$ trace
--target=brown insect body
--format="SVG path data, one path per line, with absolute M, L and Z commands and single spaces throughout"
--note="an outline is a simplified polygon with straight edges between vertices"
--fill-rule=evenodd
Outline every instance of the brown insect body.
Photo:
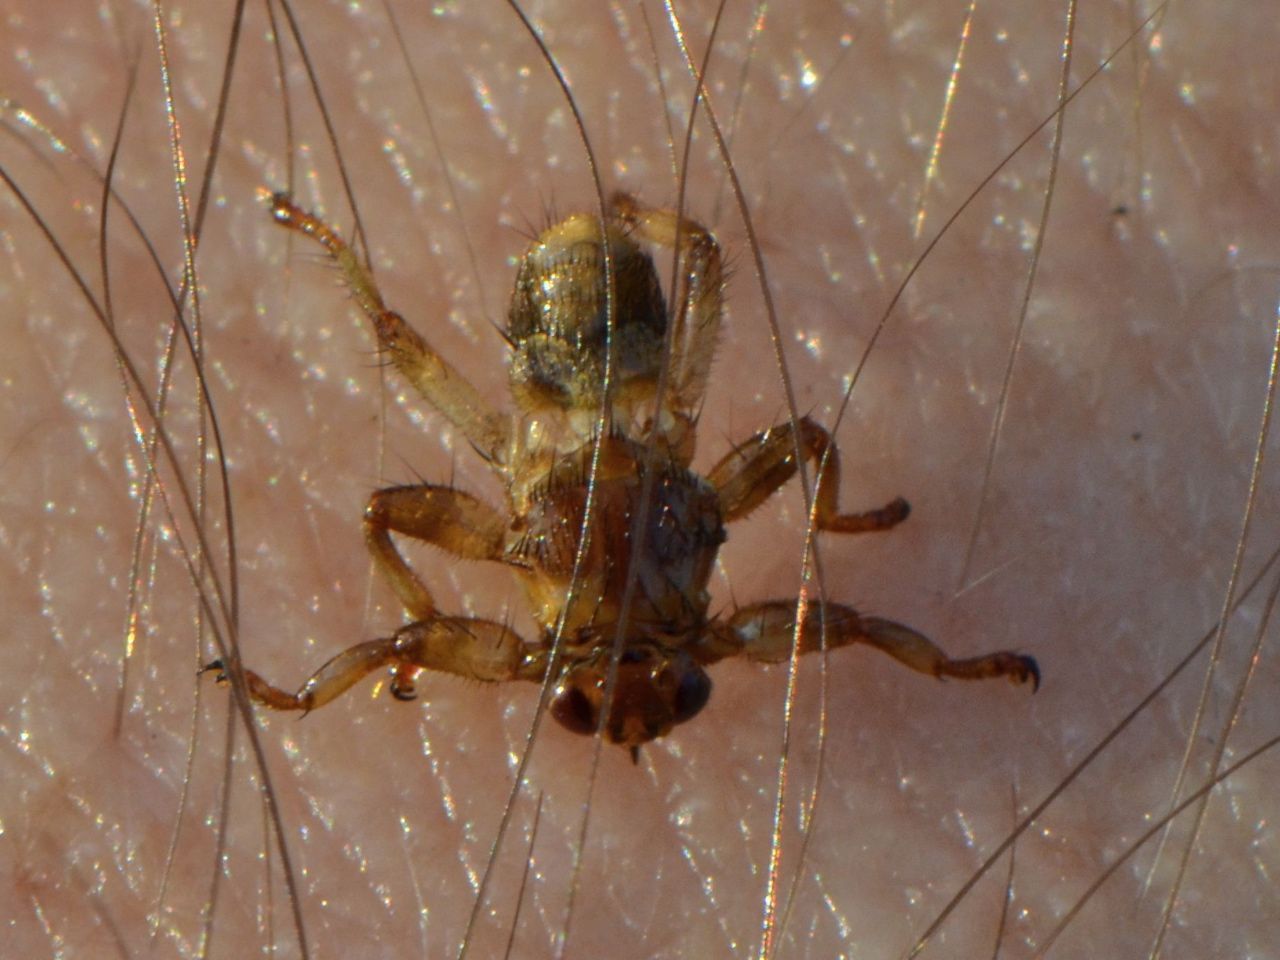
M 692 471 L 695 414 L 705 390 L 720 317 L 723 280 L 718 245 L 706 229 L 669 211 L 642 208 L 628 196 L 616 196 L 604 222 L 589 213 L 572 216 L 545 229 L 526 253 L 518 270 L 508 321 L 511 393 L 520 413 L 499 413 L 400 316 L 386 308 L 371 277 L 331 227 L 277 195 L 272 214 L 284 225 L 316 238 L 337 261 L 386 354 L 410 383 L 466 437 L 500 477 L 508 494 L 505 515 L 463 491 L 432 484 L 388 488 L 374 493 L 365 514 L 366 539 L 373 558 L 412 619 L 392 636 L 351 646 L 321 667 L 295 694 L 272 685 L 250 670 L 244 673 L 250 696 L 273 709 L 309 710 L 325 704 L 376 668 L 393 667 L 392 694 L 410 700 L 415 674 L 426 668 L 486 681 L 543 679 L 557 635 L 560 639 L 550 713 L 574 733 L 596 732 L 633 750 L 699 713 L 712 689 L 704 667 L 730 655 L 765 663 L 787 660 L 798 641 L 801 653 L 860 642 L 871 644 L 921 673 L 972 679 L 1001 676 L 1039 686 L 1039 670 L 1033 658 L 1006 651 L 955 660 L 910 627 L 832 603 L 806 610 L 799 625 L 793 599 L 753 603 L 724 618 L 709 618 L 708 581 L 727 525 L 747 515 L 797 472 L 796 452 L 819 467 L 813 515 L 818 530 L 851 533 L 890 529 L 908 516 L 905 500 L 853 515 L 838 512 L 839 458 L 827 432 L 807 418 L 766 430 L 737 445 L 703 477 Z M 531 644 L 497 621 L 445 616 L 390 537 L 394 533 L 432 543 L 460 557 L 503 563 L 519 574 L 540 634 Z M 679 268 L 670 311 L 647 247 L 675 249 Z M 618 657 L 611 704 L 604 701 L 615 647 Z
M 519 572 L 531 609 L 549 648 L 560 630 L 566 665 L 555 692 L 551 713 L 567 728 L 592 734 L 602 710 L 611 649 L 616 638 L 623 641 L 613 703 L 606 732 L 612 741 L 634 745 L 660 736 L 701 709 L 710 694 L 710 679 L 683 649 L 706 633 L 711 568 L 725 535 L 717 492 L 689 468 L 693 437 L 686 412 L 655 416 L 669 310 L 651 256 L 636 243 L 622 220 L 609 220 L 607 232 L 614 296 L 611 310 L 601 223 L 594 215 L 575 215 L 545 230 L 521 260 L 511 301 L 507 334 L 512 350 L 509 366 L 512 397 L 524 413 L 526 447 L 510 456 L 508 507 L 512 520 L 505 558 Z M 706 288 L 719 285 L 719 255 L 709 235 L 698 229 L 702 255 L 693 281 Z M 592 435 L 604 404 L 608 404 L 605 434 Z
M 699 710 L 709 696 L 710 680 L 684 649 L 697 643 L 707 631 L 708 581 L 724 533 L 718 496 L 706 481 L 677 462 L 668 461 L 649 469 L 656 476 L 646 485 L 645 445 L 618 435 L 600 440 L 600 457 L 593 488 L 588 483 L 592 446 L 585 446 L 559 463 L 516 514 L 509 556 L 518 564 L 530 606 L 549 644 L 562 622 L 567 664 L 554 701 L 553 716 L 577 732 L 591 733 L 602 704 L 610 650 L 620 630 L 624 652 L 608 734 L 616 742 L 634 744 L 658 737 Z M 643 529 L 635 529 L 646 487 L 651 495 Z M 577 556 L 590 500 L 590 521 L 581 559 Z M 575 586 L 574 569 L 582 570 Z

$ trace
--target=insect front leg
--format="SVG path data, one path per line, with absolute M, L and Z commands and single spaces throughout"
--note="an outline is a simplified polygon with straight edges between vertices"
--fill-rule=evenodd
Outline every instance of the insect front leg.
M 864 617 L 851 607 L 829 602 L 820 610 L 814 606 L 808 607 L 799 640 L 801 654 L 859 643 L 871 644 L 913 670 L 940 678 L 947 677 L 972 680 L 1005 677 L 1016 683 L 1032 682 L 1034 692 L 1040 684 L 1039 668 L 1033 657 L 1003 650 L 971 658 L 953 659 L 924 635 L 900 623 L 875 617 Z M 704 664 L 730 656 L 742 656 L 754 662 L 775 663 L 789 660 L 795 639 L 796 609 L 795 601 L 767 601 L 740 609 L 725 621 L 715 623 L 704 646 L 693 652 Z
M 414 697 L 411 684 L 407 689 L 396 685 L 399 678 L 426 668 L 474 680 L 494 682 L 519 678 L 524 657 L 524 644 L 518 635 L 499 622 L 466 618 L 438 617 L 404 626 L 392 636 L 360 643 L 346 649 L 321 666 L 295 693 L 273 685 L 251 670 L 243 671 L 249 696 L 256 702 L 275 710 L 297 710 L 308 712 L 329 703 L 373 671 L 389 665 L 395 669 L 397 680 L 392 683 L 392 694 L 403 701 Z M 223 662 L 214 660 L 204 670 L 218 670 L 220 683 L 227 679 Z
M 442 357 L 398 314 L 386 307 L 373 277 L 338 233 L 321 219 L 300 209 L 283 193 L 272 197 L 272 214 L 277 223 L 311 237 L 320 243 L 338 265 L 352 294 L 372 324 L 381 349 L 418 393 L 464 434 L 472 445 L 490 462 L 499 462 L 507 449 L 510 432 L 510 418 L 492 410 L 474 387 L 461 373 Z
M 742 519 L 767 499 L 796 473 L 795 449 L 798 443 L 802 456 L 819 465 L 815 509 L 816 526 L 820 530 L 845 533 L 871 532 L 886 530 L 905 520 L 910 510 L 908 503 L 900 497 L 879 508 L 859 513 L 841 514 L 838 507 L 840 472 L 838 451 L 828 432 L 806 416 L 793 424 L 783 424 L 757 434 L 737 446 L 708 473 L 707 478 L 720 494 L 725 523 Z
M 502 561 L 506 525 L 498 513 L 475 497 L 452 488 L 425 484 L 384 489 L 373 493 L 365 513 L 366 542 L 378 568 L 415 622 L 389 637 L 353 645 L 322 666 L 296 693 L 274 686 L 253 671 L 244 671 L 248 692 L 254 700 L 273 709 L 309 711 L 334 699 L 369 673 L 386 665 L 395 669 L 390 692 L 400 700 L 414 699 L 413 677 L 423 668 L 440 670 L 479 680 L 510 679 L 522 653 L 519 638 L 501 625 L 487 621 L 440 616 L 430 592 L 399 551 L 391 537 L 392 532 L 428 542 L 464 559 Z M 214 661 L 205 670 L 225 671 L 221 661 Z
M 391 536 L 393 532 L 435 545 L 463 559 L 497 561 L 504 560 L 506 524 L 498 513 L 474 496 L 449 487 L 423 484 L 383 489 L 374 493 L 365 511 L 364 523 L 366 543 L 378 568 L 408 613 L 417 621 L 430 624 L 438 619 L 438 611 L 429 590 L 402 555 Z M 409 700 L 414 698 L 414 679 L 420 665 L 402 660 L 396 664 L 391 691 L 398 699 Z

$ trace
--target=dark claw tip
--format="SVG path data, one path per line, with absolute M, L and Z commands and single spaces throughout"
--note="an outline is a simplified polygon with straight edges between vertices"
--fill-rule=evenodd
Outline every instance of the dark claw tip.
M 1041 680 L 1041 676 L 1040 669 L 1037 662 L 1033 657 L 1023 655 L 1022 659 L 1023 665 L 1026 672 L 1026 678 L 1031 679 L 1033 687 L 1033 695 L 1040 688 Z
M 390 692 L 393 697 L 399 701 L 404 702 L 410 702 L 415 700 L 417 696 L 416 691 L 413 686 L 401 687 L 394 684 L 390 686 Z
M 197 676 L 201 676 L 209 672 L 217 672 L 216 682 L 223 683 L 227 679 L 223 662 L 219 659 L 215 659 L 205 665 L 198 671 Z

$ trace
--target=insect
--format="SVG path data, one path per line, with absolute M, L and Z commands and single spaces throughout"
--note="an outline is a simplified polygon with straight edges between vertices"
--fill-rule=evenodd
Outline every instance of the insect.
M 727 526 L 751 513 L 797 472 L 796 452 L 817 465 L 816 528 L 841 534 L 889 530 L 908 517 L 904 499 L 859 514 L 838 511 L 839 459 L 829 433 L 807 417 L 763 431 L 735 446 L 703 477 L 692 470 L 697 412 L 706 387 L 722 309 L 723 279 L 719 246 L 708 229 L 671 211 L 649 208 L 619 193 L 604 218 L 579 213 L 545 229 L 519 263 L 508 318 L 510 392 L 519 412 L 500 413 L 398 314 L 386 308 L 373 279 L 335 230 L 278 193 L 271 203 L 276 222 L 316 239 L 338 264 L 352 293 L 374 328 L 380 348 L 409 383 L 467 438 L 505 485 L 503 512 L 456 488 L 427 483 L 377 490 L 364 511 L 365 538 L 374 561 L 412 620 L 390 636 L 356 644 L 322 665 L 295 693 L 274 686 L 249 669 L 244 674 L 251 698 L 272 709 L 309 711 L 328 703 L 375 669 L 391 667 L 393 697 L 413 700 L 416 674 L 431 669 L 481 681 L 542 680 L 553 666 L 550 714 L 573 733 L 602 735 L 632 752 L 699 714 L 711 696 L 707 666 L 730 656 L 771 664 L 790 658 L 797 625 L 795 600 L 758 601 L 719 618 L 709 615 L 708 580 Z M 955 660 L 913 628 L 830 603 L 806 611 L 799 633 L 800 653 L 866 642 L 922 674 L 969 679 L 1003 677 L 1038 688 L 1040 675 L 1034 658 L 1008 651 Z M 540 634 L 531 644 L 497 621 L 451 616 L 439 610 L 429 590 L 398 550 L 392 533 L 430 543 L 458 557 L 505 564 L 520 578 Z M 671 314 L 650 253 L 674 248 L 680 265 Z M 607 704 L 613 645 L 620 634 L 621 651 Z M 556 635 L 561 637 L 559 663 L 549 664 Z M 226 679 L 221 661 L 207 666 Z

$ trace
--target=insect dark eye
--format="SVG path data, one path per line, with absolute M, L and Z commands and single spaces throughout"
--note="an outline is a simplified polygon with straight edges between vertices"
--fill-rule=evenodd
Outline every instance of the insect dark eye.
M 562 688 L 556 695 L 550 707 L 551 714 L 562 725 L 574 733 L 589 735 L 594 734 L 597 724 L 597 719 L 594 708 L 586 696 L 575 686 L 570 685 Z
M 678 724 L 687 721 L 701 711 L 708 701 L 711 693 L 712 685 L 711 680 L 701 668 L 696 666 L 684 672 L 680 679 L 673 704 L 674 722 Z

